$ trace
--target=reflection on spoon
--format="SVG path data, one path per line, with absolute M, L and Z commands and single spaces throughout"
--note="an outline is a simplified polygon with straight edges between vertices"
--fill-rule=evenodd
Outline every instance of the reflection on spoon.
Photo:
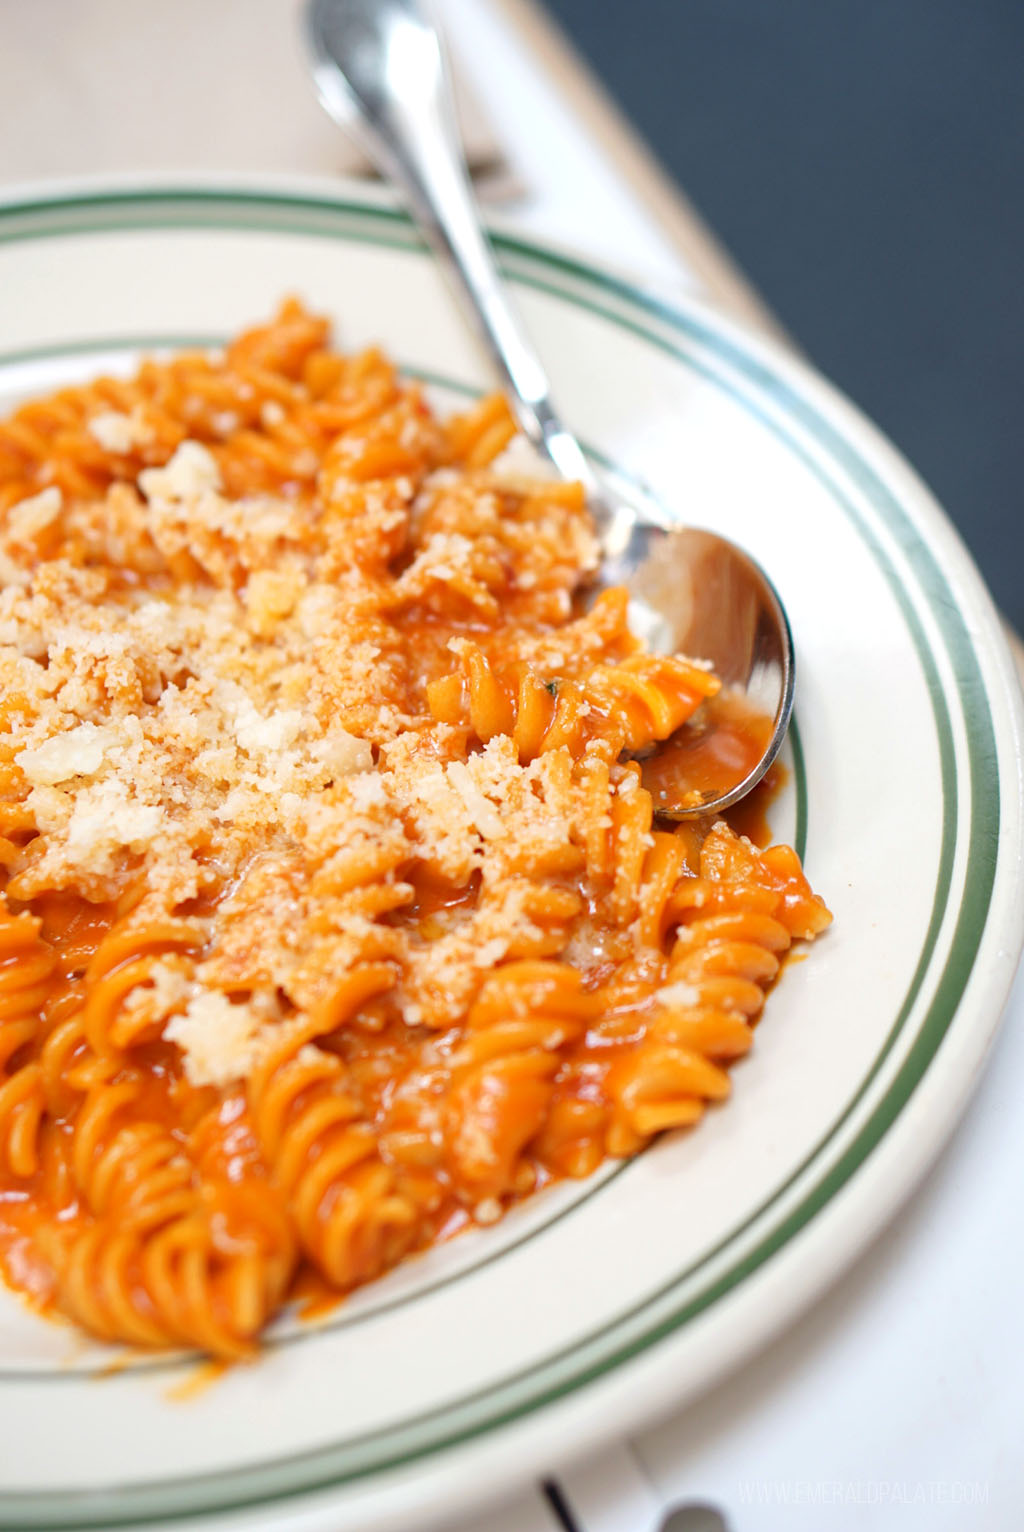
M 755 709 L 743 692 L 727 690 L 704 702 L 696 716 L 645 758 L 642 764 L 643 785 L 651 792 L 656 813 L 672 815 L 673 807 L 683 804 L 694 812 L 709 813 L 709 806 L 722 807 L 724 798 L 733 792 L 737 783 L 744 783 L 762 765 L 771 742 L 773 719 Z

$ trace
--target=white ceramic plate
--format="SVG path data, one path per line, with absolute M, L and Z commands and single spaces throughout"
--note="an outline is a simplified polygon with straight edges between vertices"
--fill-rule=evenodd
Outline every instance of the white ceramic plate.
M 773 814 L 776 836 L 796 843 L 836 925 L 771 996 L 752 1057 L 734 1070 L 735 1099 L 692 1134 L 667 1137 L 638 1160 L 539 1198 L 505 1222 L 406 1265 L 311 1329 L 280 1324 L 259 1360 L 184 1401 L 173 1395 L 195 1364 L 146 1361 L 109 1373 L 109 1356 L 26 1314 L 16 1299 L 0 1294 L 0 1526 L 97 1527 L 143 1523 L 267 1525 L 294 1514 L 310 1530 L 421 1526 L 693 1395 L 791 1319 L 884 1223 L 954 1125 L 997 1023 L 1021 946 L 1020 696 L 993 609 L 956 536 L 917 480 L 871 427 L 808 370 L 697 305 L 667 305 L 582 262 L 504 237 L 500 257 L 572 426 L 620 470 L 645 478 L 682 518 L 719 527 L 751 550 L 775 579 L 791 615 L 800 666 L 789 790 Z M 141 351 L 219 341 L 292 291 L 336 317 L 343 345 L 378 341 L 449 401 L 488 382 L 434 270 L 403 217 L 379 203 L 313 190 L 162 186 L 44 193 L 0 206 L 0 406 L 105 369 L 129 369 Z

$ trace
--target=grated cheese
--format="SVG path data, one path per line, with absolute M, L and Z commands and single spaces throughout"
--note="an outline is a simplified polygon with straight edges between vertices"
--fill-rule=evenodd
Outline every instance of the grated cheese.
M 472 824 L 485 839 L 496 839 L 503 834 L 504 828 L 501 817 L 494 805 L 486 798 L 477 785 L 467 763 L 452 760 L 446 767 L 447 776 L 463 804 Z
M 114 726 L 100 726 L 90 722 L 84 722 L 62 733 L 52 736 L 36 747 L 23 749 L 14 758 L 30 784 L 42 786 L 53 786 L 79 776 L 88 778 L 99 770 L 107 753 L 119 742 L 121 732 Z
M 196 502 L 207 492 L 221 489 L 221 476 L 216 460 L 208 450 L 197 441 L 184 440 L 164 467 L 145 469 L 138 477 L 139 487 L 151 504 L 161 502 Z
M 129 415 L 118 411 L 102 412 L 92 417 L 87 424 L 88 431 L 104 450 L 115 454 L 128 455 L 135 447 L 148 445 L 153 439 L 153 431 L 145 421 L 137 406 Z
M 168 1022 L 163 1032 L 164 1038 L 182 1048 L 187 1078 L 195 1085 L 225 1086 L 249 1073 L 257 1060 L 267 1021 L 253 1005 L 245 1002 L 233 1003 L 222 993 L 215 991 L 198 992 L 190 999 L 184 1011 Z
M 27 543 L 53 522 L 61 512 L 63 501 L 62 493 L 58 487 L 50 486 L 39 493 L 19 502 L 11 509 L 7 519 L 6 536 L 13 542 Z
M 689 1008 L 700 1004 L 700 991 L 692 985 L 682 981 L 679 981 L 659 988 L 656 992 L 656 997 L 663 1005 L 671 1007 Z

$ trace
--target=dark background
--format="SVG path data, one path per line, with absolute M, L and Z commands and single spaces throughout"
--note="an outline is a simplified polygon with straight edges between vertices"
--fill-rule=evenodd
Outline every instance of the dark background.
M 806 354 L 882 426 L 931 485 L 971 548 L 1006 616 L 1024 628 L 1024 0 L 599 0 L 547 0 L 548 7 Z

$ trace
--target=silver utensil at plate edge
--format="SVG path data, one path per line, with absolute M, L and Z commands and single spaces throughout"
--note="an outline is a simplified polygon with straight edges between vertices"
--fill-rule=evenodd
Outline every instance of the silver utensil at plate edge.
M 675 518 L 646 492 L 599 475 L 555 410 L 545 372 L 512 307 L 478 215 L 460 145 L 444 51 L 437 28 L 423 0 L 307 0 L 305 23 L 314 79 L 322 105 L 402 191 L 414 219 L 435 254 L 504 387 L 523 434 L 565 477 L 584 483 L 603 557 L 592 589 L 623 584 L 630 589 L 633 627 L 656 649 L 708 660 L 726 686 L 744 693 L 753 710 L 771 720 L 770 738 L 759 759 L 725 789 L 684 799 L 660 798 L 657 811 L 675 819 L 717 813 L 742 798 L 762 779 L 782 744 L 792 711 L 795 665 L 791 630 L 777 591 L 754 560 L 730 541 L 710 531 L 680 528 Z M 712 714 L 705 728 L 718 727 Z

